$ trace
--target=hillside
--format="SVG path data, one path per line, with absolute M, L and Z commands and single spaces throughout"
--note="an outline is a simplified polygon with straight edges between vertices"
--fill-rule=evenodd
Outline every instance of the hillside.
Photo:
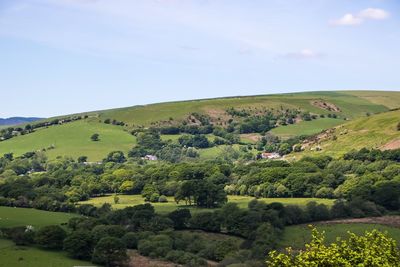
M 399 122 L 400 124 L 400 110 L 397 110 L 358 119 L 339 126 L 320 135 L 314 140 L 305 144 L 306 148 L 305 151 L 299 154 L 305 155 L 322 154 L 340 156 L 352 149 L 360 149 L 364 147 L 380 149 L 391 149 L 400 148 L 400 131 L 396 129 Z M 316 151 L 316 146 L 320 146 L 321 151 Z
M 349 120 L 354 120 L 372 114 L 386 112 L 394 108 L 400 107 L 400 92 L 356 91 L 342 91 L 338 92 L 314 92 L 253 96 L 233 97 L 174 102 L 162 103 L 69 115 L 43 120 L 39 122 L 53 122 L 49 125 L 44 125 L 27 133 L 15 134 L 10 131 L 7 138 L 0 142 L 0 154 L 13 152 L 17 157 L 29 151 L 44 150 L 49 158 L 54 158 L 58 156 L 71 156 L 75 158 L 83 155 L 87 156 L 91 162 L 100 160 L 111 151 L 120 150 L 126 153 L 136 144 L 136 138 L 129 133 L 133 130 L 150 127 L 166 127 L 184 125 L 199 126 L 201 122 L 192 114 L 198 114 L 214 126 L 227 128 L 232 122 L 243 143 L 253 144 L 260 139 L 262 130 L 254 132 L 250 130 L 238 132 L 239 126 L 251 118 L 263 117 L 267 114 L 273 114 L 277 117 L 274 128 L 270 132 L 284 140 L 296 136 L 317 134 L 322 131 L 342 124 Z M 200 157 L 209 158 L 223 153 L 224 146 L 217 145 L 213 147 L 200 150 Z M 327 140 L 327 150 L 332 148 L 338 154 L 345 148 L 332 142 L 331 146 Z M 171 139 L 176 143 L 181 134 L 174 135 L 161 135 L 163 140 Z M 292 124 L 281 123 L 282 118 L 287 121 L 287 114 L 294 114 Z M 90 136 L 95 133 L 100 134 L 100 141 L 96 142 L 90 140 Z M 310 113 L 314 118 L 308 121 L 301 117 L 303 113 Z M 384 136 L 379 142 L 390 141 L 390 137 Z M 355 147 L 358 142 L 353 143 L 349 134 L 348 142 Z M 208 135 L 210 142 L 214 140 L 216 136 Z M 374 136 L 370 136 L 371 141 L 365 141 L 373 145 Z M 363 119 L 370 121 L 374 116 Z M 64 124 L 63 118 L 69 118 Z M 108 120 L 112 122 L 108 124 L 103 123 Z M 236 149 L 240 148 L 235 144 Z
M 32 117 L 11 117 L 9 118 L 0 118 L 0 126 L 15 125 L 27 123 L 36 121 L 41 120 L 44 118 Z
M 147 126 L 162 121 L 168 121 L 171 117 L 175 120 L 183 119 L 189 114 L 196 112 L 208 114 L 213 118 L 224 117 L 226 109 L 233 107 L 236 108 L 254 108 L 297 109 L 306 110 L 313 113 L 322 114 L 332 113 L 332 111 L 313 105 L 312 102 L 316 100 L 321 100 L 332 104 L 338 107 L 341 111 L 335 112 L 342 117 L 353 118 L 363 116 L 367 113 L 376 113 L 386 111 L 393 108 L 400 107 L 400 92 L 387 92 L 365 91 L 344 91 L 340 92 L 314 92 L 283 94 L 252 96 L 244 96 L 187 101 L 162 103 L 93 112 L 99 115 L 103 119 L 115 119 L 130 124 Z M 390 99 L 389 104 L 386 104 L 386 99 Z

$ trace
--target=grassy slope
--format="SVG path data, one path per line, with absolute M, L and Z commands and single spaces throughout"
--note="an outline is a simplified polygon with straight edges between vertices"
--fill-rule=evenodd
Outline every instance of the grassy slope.
M 316 134 L 326 129 L 328 129 L 344 123 L 346 122 L 341 119 L 323 118 L 310 121 L 303 121 L 296 124 L 289 125 L 276 128 L 270 131 L 273 134 L 285 139 L 286 138 L 302 135 L 311 135 Z
M 49 150 L 46 153 L 50 159 L 60 155 L 67 155 L 76 158 L 83 155 L 88 156 L 90 161 L 97 161 L 103 159 L 110 151 L 117 150 L 121 150 L 125 152 L 129 151 L 135 143 L 135 137 L 124 131 L 122 127 L 109 125 L 95 121 L 77 121 L 61 125 L 53 126 L 41 129 L 31 134 L 16 137 L 6 141 L 0 142 L 0 154 L 11 152 L 18 156 L 28 151 L 35 151 L 55 145 L 55 149 Z M 95 133 L 100 134 L 100 141 L 94 142 L 90 140 L 91 135 Z
M 400 108 L 400 93 L 398 92 L 373 91 L 350 91 L 345 93 L 355 96 L 360 97 L 369 101 L 374 104 L 383 105 L 391 109 Z
M 62 267 L 85 266 L 94 266 L 90 262 L 82 261 L 69 258 L 66 254 L 62 252 L 45 250 L 40 249 L 33 247 L 23 247 L 15 246 L 13 242 L 9 240 L 0 239 L 0 267 L 41 267 L 45 266 L 50 267 Z
M 136 125 L 147 125 L 162 120 L 167 120 L 171 117 L 175 119 L 182 119 L 192 112 L 211 113 L 223 116 L 226 109 L 230 107 L 242 108 L 254 107 L 279 108 L 293 108 L 306 110 L 316 113 L 333 113 L 311 105 L 312 100 L 320 99 L 337 105 L 342 111 L 337 114 L 342 117 L 353 118 L 364 116 L 367 112 L 372 113 L 382 112 L 394 107 L 400 98 L 400 92 L 309 92 L 303 93 L 224 98 L 164 103 L 85 113 L 95 117 L 99 117 L 38 130 L 34 133 L 14 138 L 0 143 L 0 155 L 5 153 L 12 152 L 17 156 L 29 151 L 35 151 L 55 145 L 55 149 L 46 151 L 49 158 L 54 158 L 58 156 L 71 156 L 75 158 L 84 155 L 88 156 L 90 161 L 99 161 L 109 152 L 115 150 L 121 150 L 126 152 L 135 144 L 135 138 L 123 130 L 123 127 L 107 125 L 98 121 L 107 118 L 115 119 L 129 123 L 129 126 Z M 273 132 L 284 137 L 288 137 L 294 134 L 311 134 L 333 126 L 342 120 L 321 119 L 307 123 L 305 122 L 297 125 L 275 128 Z M 221 153 L 222 146 L 201 151 L 202 158 L 211 158 Z M 97 142 L 92 142 L 89 137 L 94 133 L 99 133 L 101 140 Z M 163 139 L 175 139 L 180 136 L 163 136 Z
M 180 119 L 193 112 L 205 112 L 216 111 L 223 112 L 230 107 L 247 107 L 290 108 L 298 108 L 317 113 L 332 113 L 314 106 L 310 102 L 317 99 L 323 99 L 340 107 L 342 111 L 340 114 L 345 117 L 352 118 L 362 116 L 367 112 L 374 113 L 386 111 L 390 108 L 381 103 L 375 104 L 369 101 L 374 98 L 366 99 L 344 92 L 310 92 L 308 93 L 280 94 L 273 95 L 238 97 L 200 100 L 177 102 L 172 102 L 131 107 L 102 111 L 98 112 L 102 119 L 107 118 L 120 120 L 130 124 L 141 125 L 148 125 L 152 122 L 163 120 L 168 120 L 169 118 Z M 393 95 L 400 98 L 400 92 L 387 92 L 389 96 Z
M 128 206 L 133 206 L 145 203 L 143 198 L 139 195 L 117 195 L 120 199 L 118 204 L 114 204 L 114 196 L 107 196 L 95 198 L 89 199 L 91 200 L 81 202 L 81 204 L 92 204 L 96 206 L 99 206 L 105 203 L 110 203 L 112 207 L 117 209 L 124 208 Z M 305 206 L 308 202 L 313 201 L 331 206 L 335 200 L 327 199 L 299 198 L 260 198 L 259 200 L 267 203 L 278 202 L 282 203 L 286 205 L 296 205 Z M 196 212 L 208 210 L 209 209 L 198 208 L 185 206 L 185 202 L 180 202 L 180 205 L 176 204 L 173 197 L 168 197 L 168 203 L 152 203 L 152 204 L 157 212 L 164 213 L 170 212 L 178 208 L 189 208 L 192 212 Z M 237 203 L 240 208 L 247 208 L 249 202 L 254 199 L 253 197 L 241 196 L 228 196 L 228 202 Z
M 337 140 L 327 139 L 321 143 L 322 151 L 319 152 L 306 150 L 301 154 L 326 154 L 338 156 L 342 155 L 352 149 L 360 149 L 364 147 L 373 148 L 378 148 L 393 140 L 400 139 L 400 132 L 395 129 L 400 120 L 400 110 L 396 111 L 393 111 L 358 119 L 350 122 L 335 129 L 335 136 L 337 136 Z
M 374 224 L 366 224 L 358 223 L 360 224 L 353 223 L 355 224 L 343 224 L 321 225 L 316 226 L 319 231 L 325 231 L 326 238 L 326 242 L 329 243 L 335 242 L 337 237 L 344 239 L 348 238 L 348 231 L 361 235 L 366 231 L 371 231 L 375 229 L 383 232 L 387 232 L 390 237 L 394 238 L 399 245 L 400 239 L 400 229 L 392 227 L 382 225 Z M 304 247 L 304 244 L 310 242 L 311 238 L 311 231 L 309 227 L 305 225 L 298 225 L 296 226 L 290 226 L 285 228 L 284 234 L 279 246 L 283 248 L 287 247 L 291 247 L 295 249 L 300 249 Z
M 4 207 L 0 207 L 0 227 L 11 227 L 31 225 L 37 228 L 38 227 L 49 225 L 59 225 L 67 222 L 71 218 L 79 215 L 66 213 L 45 211 L 33 209 L 22 208 Z

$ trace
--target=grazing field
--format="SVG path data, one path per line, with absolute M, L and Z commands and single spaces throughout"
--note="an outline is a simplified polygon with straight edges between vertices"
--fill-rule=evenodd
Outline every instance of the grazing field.
M 304 155 L 323 154 L 337 156 L 342 155 L 352 149 L 360 149 L 364 147 L 370 148 L 391 149 L 400 148 L 400 136 L 400 131 L 397 130 L 397 125 L 400 121 L 400 110 L 397 110 L 358 119 L 337 127 L 333 133 L 323 138 L 320 142 L 321 151 L 311 151 L 307 148 L 304 152 L 300 153 Z M 333 140 L 333 136 L 335 136 L 336 140 Z
M 13 242 L 8 240 L 0 239 L 0 267 L 62 267 L 85 266 L 94 266 L 90 262 L 82 261 L 69 258 L 66 254 L 62 252 L 45 250 L 40 249 L 33 247 L 24 247 L 16 246 Z
M 130 150 L 136 142 L 134 136 L 124 131 L 122 127 L 110 125 L 93 121 L 84 120 L 49 127 L 40 129 L 33 133 L 16 137 L 6 141 L 0 142 L 0 154 L 12 152 L 17 156 L 29 151 L 35 151 L 54 146 L 54 149 L 47 149 L 46 154 L 51 159 L 60 156 L 69 156 L 76 158 L 83 155 L 88 156 L 88 161 L 98 161 L 103 159 L 110 151 L 120 150 L 126 152 Z M 91 141 L 90 137 L 97 132 L 100 136 L 100 140 L 96 142 Z
M 34 209 L 23 208 L 5 207 L 0 207 L 0 228 L 3 227 L 7 228 L 10 227 L 22 226 L 31 225 L 37 228 L 48 225 L 59 225 L 67 222 L 71 218 L 79 215 L 59 212 L 53 212 L 45 211 Z
M 304 121 L 294 124 L 285 126 L 281 126 L 271 130 L 270 133 L 285 139 L 296 136 L 305 135 L 311 135 L 316 134 L 326 129 L 332 128 L 338 125 L 343 124 L 347 122 L 342 119 L 324 118 L 320 118 L 315 120 L 309 121 Z
M 336 241 L 337 237 L 344 239 L 348 237 L 348 231 L 361 235 L 366 231 L 371 231 L 375 229 L 383 232 L 387 232 L 389 236 L 396 240 L 400 245 L 400 229 L 388 226 L 377 224 L 351 223 L 353 224 L 338 223 L 340 224 L 328 224 L 330 225 L 322 224 L 315 224 L 316 228 L 320 231 L 325 231 L 326 241 L 327 243 L 331 243 Z M 291 247 L 295 249 L 299 249 L 304 248 L 304 244 L 310 242 L 311 238 L 311 232 L 310 228 L 306 225 L 299 225 L 295 226 L 290 226 L 285 228 L 283 237 L 279 245 L 282 248 Z
M 383 105 L 391 109 L 400 108 L 400 96 L 399 92 L 377 91 L 347 91 L 349 92 L 345 92 L 345 93 L 365 99 L 372 103 L 379 105 Z
M 118 195 L 119 199 L 119 203 L 117 204 L 114 203 L 114 196 L 109 196 L 93 198 L 87 201 L 80 202 L 80 204 L 91 204 L 96 206 L 100 206 L 105 203 L 111 204 L 113 208 L 118 209 L 124 208 L 128 206 L 133 206 L 146 203 L 145 202 L 141 195 Z M 267 203 L 279 202 L 285 205 L 296 205 L 305 206 L 308 202 L 314 201 L 325 204 L 329 206 L 333 204 L 334 200 L 328 199 L 306 198 L 261 198 L 257 200 Z M 178 208 L 189 208 L 193 212 L 199 212 L 209 210 L 209 209 L 193 207 L 194 206 L 185 206 L 185 203 L 183 201 L 178 204 L 175 202 L 173 197 L 167 197 L 168 201 L 167 203 L 151 203 L 155 208 L 156 211 L 160 213 L 167 213 L 172 211 Z M 254 199 L 254 197 L 244 196 L 228 196 L 228 202 L 237 203 L 240 208 L 247 208 L 249 202 Z

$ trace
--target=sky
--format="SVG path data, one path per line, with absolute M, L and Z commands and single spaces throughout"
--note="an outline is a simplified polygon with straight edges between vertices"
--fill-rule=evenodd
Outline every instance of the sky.
M 21 116 L 38 116 L 42 117 L 168 101 L 228 96 L 248 95 L 303 91 L 338 90 L 400 90 L 400 1 L 396 0 L 176 0 L 0 0 L 0 117 Z

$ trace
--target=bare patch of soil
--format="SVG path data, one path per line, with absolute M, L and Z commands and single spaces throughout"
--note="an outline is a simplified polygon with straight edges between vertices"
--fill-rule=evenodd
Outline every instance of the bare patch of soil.
M 400 139 L 395 139 L 397 140 L 393 140 L 387 143 L 381 147 L 379 148 L 382 150 L 390 150 L 399 149 L 400 147 Z
M 335 112 L 341 112 L 341 109 L 337 106 L 335 104 L 331 103 L 321 100 L 312 100 L 311 103 L 312 105 L 325 110 Z
M 240 137 L 244 139 L 250 140 L 254 142 L 256 142 L 260 140 L 261 138 L 262 137 L 258 134 L 240 134 Z
M 361 218 L 343 219 L 335 220 L 323 221 L 316 223 L 319 224 L 341 224 L 345 223 L 346 224 L 357 223 L 374 224 L 378 224 L 385 225 L 393 227 L 400 228 L 400 216 L 396 216 L 394 215 L 392 216 L 372 217 Z
M 177 264 L 169 262 L 153 259 L 140 255 L 137 251 L 133 250 L 132 250 L 128 253 L 130 258 L 128 266 L 133 267 L 181 267 L 182 265 Z

